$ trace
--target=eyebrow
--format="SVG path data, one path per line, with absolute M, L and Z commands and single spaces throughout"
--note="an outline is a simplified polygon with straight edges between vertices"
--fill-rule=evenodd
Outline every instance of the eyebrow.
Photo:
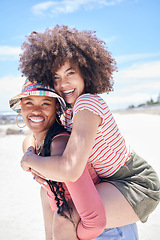
M 25 100 L 23 101 L 33 100 L 29 97 L 25 97 L 21 99 Z
M 65 72 L 72 70 L 70 69 L 76 70 L 72 67 L 69 67 L 71 68 L 66 69 L 64 73 L 67 73 Z M 55 71 L 55 75 L 59 75 L 56 73 Z
M 70 70 L 75 68 L 71 67 L 69 68 L 64 72 L 66 72 Z

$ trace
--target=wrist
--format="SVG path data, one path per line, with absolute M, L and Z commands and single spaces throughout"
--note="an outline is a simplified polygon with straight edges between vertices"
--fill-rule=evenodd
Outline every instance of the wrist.
M 40 163 L 40 159 L 38 158 L 42 158 L 36 154 L 31 150 L 32 151 L 26 152 L 25 156 L 26 154 L 25 158 L 25 162 L 30 168 L 37 169 L 37 167 Z

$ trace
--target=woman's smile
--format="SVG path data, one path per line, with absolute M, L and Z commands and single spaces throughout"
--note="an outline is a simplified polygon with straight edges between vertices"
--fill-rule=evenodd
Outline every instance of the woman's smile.
M 69 90 L 63 91 L 63 95 L 67 98 L 68 97 L 72 97 L 75 91 L 75 89 L 71 89 L 73 90 Z
M 40 123 L 44 121 L 44 117 L 40 116 L 29 116 L 28 118 L 31 122 L 36 123 Z

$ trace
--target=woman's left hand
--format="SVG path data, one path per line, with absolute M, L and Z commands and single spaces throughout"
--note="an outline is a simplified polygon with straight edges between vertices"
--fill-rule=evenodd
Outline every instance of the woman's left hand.
M 32 172 L 33 177 L 39 184 L 43 185 L 47 185 L 47 180 L 46 182 L 47 178 L 46 180 L 45 176 L 42 175 L 38 172 L 33 169 L 31 169 L 31 174 Z
M 30 159 L 35 156 L 34 155 L 38 156 L 34 153 L 34 151 L 31 147 L 31 149 L 29 148 L 26 152 L 22 158 L 21 162 L 21 166 L 24 171 L 31 172 L 33 176 L 34 179 L 40 184 L 48 190 L 49 187 L 46 180 L 49 180 L 45 178 L 46 177 L 42 175 L 38 172 L 29 166 L 27 163 L 28 158 Z
M 51 191 L 49 186 L 47 182 L 48 179 L 47 179 L 39 173 L 33 169 L 31 169 L 31 172 L 33 176 L 33 179 L 37 181 L 35 182 L 37 182 L 44 188 L 48 191 Z
M 26 171 L 31 172 L 31 168 L 27 163 L 27 159 L 31 157 L 31 156 L 35 154 L 34 152 L 34 148 L 33 147 L 29 147 L 26 152 L 23 156 L 21 160 L 21 166 L 24 171 Z

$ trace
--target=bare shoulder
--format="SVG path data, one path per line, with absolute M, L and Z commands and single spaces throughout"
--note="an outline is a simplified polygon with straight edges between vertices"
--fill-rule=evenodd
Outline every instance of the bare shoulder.
M 24 152 L 26 152 L 29 147 L 32 146 L 34 149 L 35 147 L 35 140 L 33 136 L 33 134 L 29 134 L 31 135 L 27 135 L 24 140 L 22 145 L 23 151 Z
M 62 155 L 69 139 L 70 135 L 68 132 L 61 132 L 63 133 L 59 134 L 53 138 L 50 148 L 51 150 L 51 155 Z

